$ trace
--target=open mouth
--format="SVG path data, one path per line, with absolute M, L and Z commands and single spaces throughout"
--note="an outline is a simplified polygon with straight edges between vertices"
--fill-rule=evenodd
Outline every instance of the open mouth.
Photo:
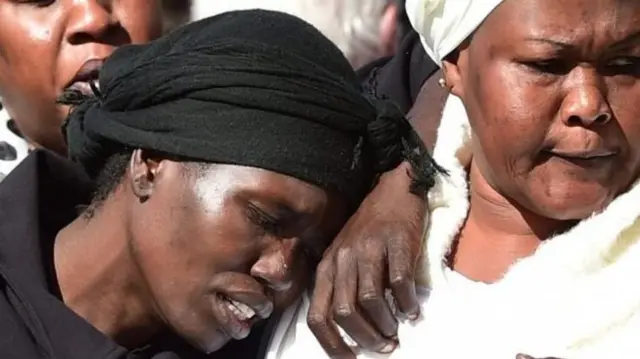
M 228 298 L 222 298 L 226 303 L 228 309 L 236 316 L 239 321 L 243 321 L 245 322 L 249 321 L 255 317 L 256 317 L 256 312 L 245 304 Z
M 225 331 L 231 338 L 238 340 L 246 338 L 250 333 L 252 326 L 261 320 L 269 316 L 272 313 L 261 313 L 255 308 L 253 308 L 246 304 L 223 295 L 219 295 L 220 302 L 227 313 L 226 317 L 230 320 L 226 320 L 224 325 Z
M 89 96 L 96 95 L 97 90 L 99 90 L 99 74 L 104 62 L 103 60 L 93 59 L 94 60 L 89 60 L 81 67 L 73 78 L 66 87 L 67 90 L 75 90 Z
M 90 95 L 91 96 L 97 94 L 95 93 L 99 88 L 99 83 L 98 79 L 99 71 L 95 71 L 95 72 L 88 75 L 83 78 L 75 80 L 67 89 L 78 91 L 86 95 Z

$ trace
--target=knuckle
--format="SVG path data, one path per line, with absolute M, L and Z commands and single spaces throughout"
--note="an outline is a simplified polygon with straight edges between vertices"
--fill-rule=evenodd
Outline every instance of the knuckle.
M 362 307 L 369 309 L 378 307 L 382 303 L 382 298 L 380 294 L 372 290 L 370 291 L 365 291 L 359 294 L 358 299 L 358 304 Z
M 346 304 L 347 305 L 339 305 L 334 308 L 334 316 L 336 321 L 338 322 L 342 322 L 351 318 L 356 314 L 356 311 L 355 306 Z
M 405 269 L 401 269 L 394 272 L 394 273 L 390 278 L 390 285 L 392 290 L 393 290 L 397 289 L 406 285 L 411 281 L 411 277 L 408 270 Z
M 324 259 L 317 265 L 316 270 L 316 275 L 317 277 L 321 276 L 325 276 L 330 273 L 331 273 L 332 265 L 331 261 L 326 259 Z
M 410 256 L 410 248 L 412 248 L 412 244 L 417 241 L 413 240 L 414 236 L 410 236 L 403 232 L 396 232 L 391 238 L 388 242 L 388 246 L 390 250 L 394 251 L 396 255 L 403 256 Z M 418 243 L 422 243 L 419 240 Z
M 307 316 L 307 324 L 308 326 L 314 334 L 319 335 L 322 333 L 326 332 L 327 326 L 327 322 L 325 317 L 319 313 L 315 313 L 309 312 Z
M 347 261 L 352 260 L 353 256 L 353 249 L 349 246 L 345 246 L 339 248 L 336 253 L 336 259 L 339 261 Z

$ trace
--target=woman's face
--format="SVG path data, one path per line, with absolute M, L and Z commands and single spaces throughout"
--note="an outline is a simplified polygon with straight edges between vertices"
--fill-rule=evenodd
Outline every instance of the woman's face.
M 617 195 L 629 187 L 637 176 L 640 162 L 640 0 L 506 0 L 491 14 L 466 45 L 445 66 L 447 83 L 452 86 L 452 92 L 463 99 L 474 131 L 474 162 L 485 180 L 497 192 L 538 215 L 558 220 L 581 219 L 603 208 Z
M 310 285 L 312 272 L 327 247 L 348 216 L 342 200 L 319 188 L 294 178 L 261 169 L 229 165 L 216 165 L 209 169 L 194 169 L 175 162 L 163 161 L 149 171 L 153 173 L 153 189 L 147 200 L 141 202 L 132 198 L 130 216 L 131 247 L 135 263 L 149 292 L 149 297 L 159 316 L 171 329 L 200 349 L 209 352 L 216 350 L 232 339 L 242 339 L 248 335 L 252 324 L 271 315 L 272 311 L 286 308 Z
M 66 109 L 55 105 L 55 100 L 67 87 L 75 86 L 84 90 L 89 90 L 88 82 L 96 78 L 101 62 L 113 52 L 115 48 L 124 44 L 148 42 L 162 34 L 160 0 L 0 0 L 0 89 L 0 96 L 22 133 L 36 144 L 61 152 L 65 151 L 60 127 L 66 116 Z

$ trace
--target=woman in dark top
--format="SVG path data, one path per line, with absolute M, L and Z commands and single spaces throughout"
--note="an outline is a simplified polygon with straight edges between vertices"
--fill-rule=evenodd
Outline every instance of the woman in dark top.
M 29 140 L 32 145 L 66 154 L 66 145 L 61 135 L 60 126 L 68 108 L 55 104 L 55 99 L 67 88 L 71 87 L 89 92 L 91 82 L 95 82 L 103 62 L 117 47 L 129 43 L 144 43 L 162 34 L 160 0 L 128 0 L 114 1 L 86 0 L 24 1 L 0 0 L 0 15 L 5 20 L 0 23 L 0 97 L 13 120 L 11 129 Z M 411 178 L 406 174 L 410 166 L 406 162 L 382 176 L 356 213 L 340 232 L 333 247 L 325 255 L 320 267 L 323 277 L 337 279 L 318 282 L 316 293 L 331 306 L 334 290 L 359 308 L 355 319 L 356 331 L 349 333 L 366 347 L 373 349 L 382 348 L 393 342 L 397 323 L 386 303 L 383 293 L 385 288 L 393 288 L 393 294 L 403 311 L 415 318 L 418 309 L 413 282 L 413 269 L 419 255 L 420 237 L 425 211 L 425 201 L 407 191 Z M 359 264 L 359 278 L 369 294 L 365 302 L 353 292 L 344 292 L 341 272 L 337 267 L 339 249 L 343 254 L 340 261 L 353 261 Z M 334 319 L 332 313 L 325 311 L 314 319 L 329 323 Z M 329 341 L 336 338 L 330 331 L 319 335 Z
M 414 194 L 425 195 L 436 169 L 402 113 L 393 105 L 362 93 L 350 66 L 334 45 L 308 24 L 287 15 L 261 11 L 236 12 L 194 23 L 152 44 L 122 47 L 105 63 L 92 99 L 78 91 L 66 91 L 61 101 L 75 106 L 65 126 L 72 163 L 47 152 L 36 151 L 0 186 L 0 321 L 3 333 L 11 333 L 0 340 L 2 358 L 98 358 L 151 357 L 172 352 L 154 338 L 174 333 L 204 353 L 216 352 L 230 340 L 247 338 L 254 324 L 267 319 L 293 301 L 309 283 L 309 277 L 332 238 L 359 205 L 380 173 L 393 169 L 404 160 L 412 165 Z M 82 204 L 89 204 L 77 216 L 76 211 Z M 98 185 L 91 195 L 92 182 Z

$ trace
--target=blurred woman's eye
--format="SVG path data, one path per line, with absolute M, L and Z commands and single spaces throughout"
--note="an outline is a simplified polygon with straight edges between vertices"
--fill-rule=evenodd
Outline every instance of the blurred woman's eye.
M 521 64 L 527 67 L 528 70 L 532 72 L 547 75 L 562 75 L 568 73 L 572 67 L 570 65 L 560 59 L 541 59 L 538 60 L 521 61 Z
M 247 209 L 247 215 L 250 221 L 262 231 L 267 234 L 275 236 L 279 236 L 282 232 L 281 224 L 279 220 L 266 212 L 266 211 L 260 208 L 256 205 L 248 202 Z
M 15 2 L 25 4 L 30 4 L 39 7 L 46 7 L 51 5 L 57 1 L 55 0 L 14 0 Z
M 628 56 L 621 57 L 615 58 L 606 63 L 605 70 L 610 74 L 614 75 L 621 74 L 625 74 L 636 75 L 640 74 L 640 57 Z

